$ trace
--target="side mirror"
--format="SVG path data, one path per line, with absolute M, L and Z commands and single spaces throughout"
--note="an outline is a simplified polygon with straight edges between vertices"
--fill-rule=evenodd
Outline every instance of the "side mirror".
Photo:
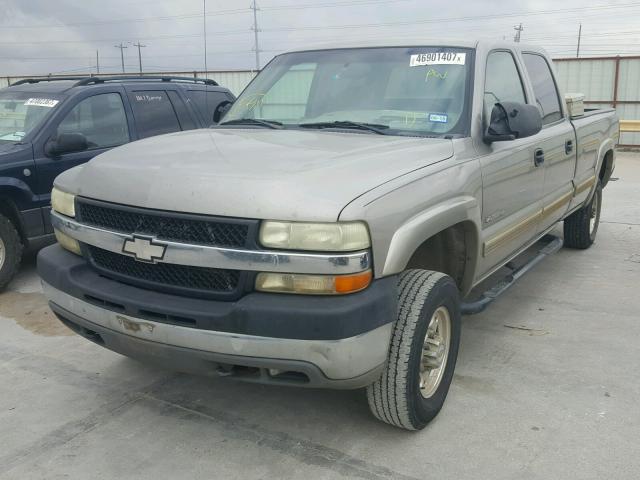
M 217 124 L 221 121 L 225 114 L 229 111 L 233 104 L 233 102 L 224 100 L 218 105 L 214 111 L 213 118 L 213 122 Z
M 501 102 L 495 104 L 492 110 L 489 125 L 484 135 L 484 139 L 485 143 L 490 143 L 498 141 L 507 141 L 532 136 L 538 133 L 542 128 L 542 117 L 539 110 L 536 106 L 514 102 Z
M 45 144 L 45 154 L 53 156 L 63 154 L 83 151 L 88 149 L 88 142 L 86 137 L 80 133 L 62 133 L 52 138 Z

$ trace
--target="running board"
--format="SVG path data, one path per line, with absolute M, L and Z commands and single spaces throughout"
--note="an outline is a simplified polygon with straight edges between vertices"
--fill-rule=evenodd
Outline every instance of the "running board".
M 491 303 L 498 297 L 509 289 L 513 284 L 545 258 L 557 252 L 563 245 L 563 239 L 556 236 L 548 235 L 542 238 L 547 241 L 546 245 L 539 250 L 537 254 L 526 263 L 520 267 L 516 268 L 511 267 L 511 262 L 507 263 L 506 267 L 511 269 L 511 272 L 495 285 L 480 295 L 479 299 L 472 302 L 461 302 L 461 313 L 464 315 L 471 315 L 479 313 L 485 310 L 487 306 Z

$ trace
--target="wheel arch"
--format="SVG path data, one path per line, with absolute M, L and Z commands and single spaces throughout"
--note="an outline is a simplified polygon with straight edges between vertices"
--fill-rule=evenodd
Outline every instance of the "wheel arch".
M 383 275 L 395 274 L 410 268 L 414 268 L 438 271 L 449 275 L 455 280 L 462 295 L 466 295 L 473 285 L 480 250 L 479 207 L 477 199 L 469 196 L 452 200 L 432 208 L 411 219 L 399 228 L 392 237 L 383 270 Z

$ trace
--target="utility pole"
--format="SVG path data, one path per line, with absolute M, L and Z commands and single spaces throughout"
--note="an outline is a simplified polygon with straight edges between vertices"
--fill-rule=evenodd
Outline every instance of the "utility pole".
M 135 46 L 138 48 L 139 63 L 139 71 L 141 77 L 142 75 L 142 69 L 141 52 L 141 48 L 147 47 L 145 46 L 147 45 L 143 45 L 138 41 L 139 42 L 132 45 Z
M 124 49 L 129 48 L 121 42 L 119 45 L 115 45 L 114 47 L 117 48 L 119 48 L 121 52 L 121 59 L 122 69 L 122 73 L 125 73 L 124 55 L 123 53 Z
M 520 26 L 514 26 L 514 30 L 516 30 L 516 33 L 514 37 L 514 42 L 519 43 L 521 38 L 521 33 L 524 29 L 524 28 L 521 22 L 519 25 Z
M 204 42 L 204 62 L 205 78 L 206 76 L 206 72 L 208 71 L 207 62 L 207 41 L 206 8 L 206 0 L 203 0 L 203 20 Z
M 577 43 L 577 47 L 576 58 L 578 58 L 579 57 L 581 40 L 581 32 L 582 26 L 580 22 L 579 26 L 578 39 Z
M 100 72 L 99 57 L 99 52 L 100 51 L 96 50 L 96 72 L 99 76 Z
M 259 43 L 258 33 L 259 31 L 258 27 L 257 14 L 258 8 L 255 0 L 253 0 L 251 8 L 253 11 L 254 23 L 253 27 L 254 35 L 254 45 L 256 66 L 256 70 L 260 70 L 260 59 L 259 52 L 260 54 Z

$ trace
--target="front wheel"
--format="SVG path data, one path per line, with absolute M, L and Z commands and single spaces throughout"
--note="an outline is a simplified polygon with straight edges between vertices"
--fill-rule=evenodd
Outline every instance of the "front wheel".
M 594 194 L 590 202 L 564 220 L 564 245 L 570 248 L 581 249 L 587 249 L 594 243 L 599 226 L 602 200 L 602 185 L 598 183 Z
M 19 235 L 11 221 L 0 213 L 0 291 L 2 291 L 13 277 L 17 273 L 22 256 L 23 246 Z
M 382 421 L 407 430 L 418 430 L 424 428 L 438 413 L 442 407 L 452 380 L 460 341 L 461 320 L 458 289 L 452 278 L 441 273 L 423 270 L 408 270 L 401 275 L 399 283 L 399 300 L 397 317 L 392 334 L 387 365 L 380 378 L 367 388 L 368 403 L 373 414 Z

